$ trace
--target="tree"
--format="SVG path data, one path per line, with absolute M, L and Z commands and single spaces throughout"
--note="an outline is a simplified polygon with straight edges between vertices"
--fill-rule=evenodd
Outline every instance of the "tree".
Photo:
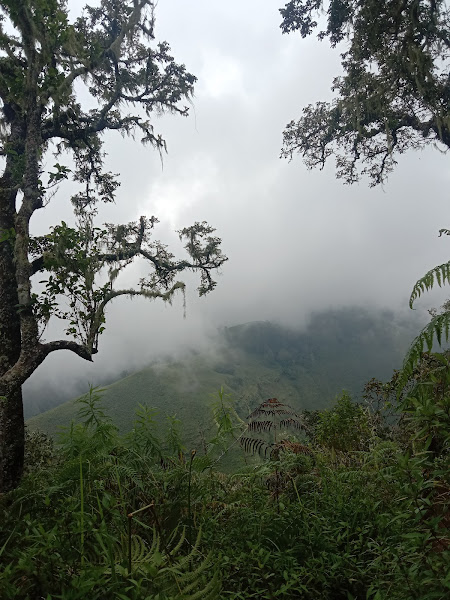
M 98 227 L 95 223 L 98 202 L 113 202 L 119 184 L 115 176 L 104 169 L 103 135 L 110 130 L 124 135 L 140 134 L 143 142 L 163 152 L 166 143 L 153 129 L 150 117 L 167 111 L 187 116 L 188 108 L 180 103 L 191 98 L 195 77 L 173 59 L 167 42 L 154 43 L 154 0 L 102 0 L 99 7 L 86 7 L 81 17 L 70 23 L 66 0 L 0 0 L 0 100 L 1 116 L 0 153 L 3 163 L 0 187 L 0 491 L 11 489 L 19 481 L 23 464 L 24 430 L 21 385 L 51 352 L 66 349 L 89 361 L 98 350 L 98 338 L 104 328 L 105 310 L 109 302 L 120 296 L 139 296 L 170 301 L 178 290 L 183 292 L 185 284 L 177 279 L 179 273 L 189 270 L 200 272 L 199 295 L 208 294 L 216 285 L 211 273 L 227 260 L 220 250 L 220 241 L 207 223 L 197 223 L 178 232 L 185 245 L 187 257 L 178 261 L 167 247 L 152 237 L 157 218 L 141 217 L 138 222 Z M 80 190 L 72 199 L 77 225 L 72 228 L 66 222 L 52 226 L 47 234 L 34 239 L 30 233 L 30 222 L 34 214 L 48 205 L 58 184 L 66 178 L 78 183 Z M 116 288 L 118 276 L 136 257 L 147 261 L 151 272 L 132 289 Z M 62 319 L 67 325 L 67 339 L 44 341 L 42 335 L 50 318 Z M 51 150 L 58 161 L 47 173 L 45 165 Z M 83 103 L 74 92 L 84 84 Z M 34 275 L 39 275 L 40 284 L 35 286 Z
M 301 118 L 288 124 L 284 132 L 282 156 L 289 158 L 299 152 L 309 168 L 322 167 L 330 156 L 335 156 L 338 177 L 349 183 L 357 181 L 362 173 L 368 175 L 372 185 L 381 184 L 396 164 L 396 157 L 410 148 L 420 148 L 433 143 L 446 150 L 450 147 L 450 12 L 447 0 L 303 0 L 291 0 L 281 11 L 283 34 L 298 30 L 304 38 L 318 28 L 320 11 L 326 7 L 326 28 L 318 33 L 318 39 L 329 38 L 332 47 L 342 47 L 342 75 L 334 79 L 332 88 L 337 97 L 330 103 L 322 102 L 305 107 Z
M 334 79 L 332 88 L 338 95 L 331 103 L 320 102 L 303 108 L 303 117 L 288 124 L 284 134 L 282 156 L 292 158 L 295 153 L 301 154 L 308 168 L 323 167 L 331 155 L 336 156 L 337 176 L 350 184 L 358 180 L 361 174 L 368 175 L 373 186 L 382 183 L 396 165 L 396 156 L 411 148 L 416 149 L 432 144 L 446 151 L 450 148 L 450 8 L 447 0 L 328 0 L 327 5 L 327 27 L 317 35 L 319 39 L 329 38 L 332 47 L 345 42 L 345 51 L 341 54 L 343 75 Z M 439 313 L 433 314 L 430 322 L 415 339 L 405 359 L 398 385 L 399 390 L 404 387 L 422 357 L 424 349 L 431 351 L 434 344 L 450 338 L 450 306 L 447 302 Z M 319 26 L 317 18 L 325 3 L 321 0 L 290 0 L 281 11 L 283 34 L 298 30 L 304 38 Z M 450 261 L 432 269 L 416 282 L 411 294 L 409 308 L 423 292 L 450 282 Z M 442 228 L 438 235 L 450 235 L 450 230 Z

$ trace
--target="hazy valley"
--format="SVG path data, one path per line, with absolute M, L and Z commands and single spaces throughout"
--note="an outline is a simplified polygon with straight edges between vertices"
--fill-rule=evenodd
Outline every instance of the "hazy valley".
M 136 408 L 140 403 L 157 408 L 161 416 L 174 414 L 182 421 L 185 438 L 193 444 L 198 438 L 199 433 L 210 421 L 210 406 L 213 395 L 223 386 L 226 392 L 232 395 L 238 413 L 243 419 L 263 400 L 274 396 L 298 410 L 313 410 L 326 408 L 344 388 L 356 399 L 360 398 L 364 385 L 370 378 L 389 379 L 393 368 L 400 368 L 406 350 L 419 328 L 415 318 L 407 321 L 390 312 L 377 312 L 355 308 L 315 313 L 305 329 L 297 331 L 269 322 L 255 322 L 223 328 L 211 342 L 211 350 L 207 353 L 192 352 L 181 359 L 158 362 L 107 385 L 103 397 L 107 413 L 123 433 L 131 429 Z M 61 426 L 67 426 L 75 416 L 77 409 L 72 399 L 27 420 L 30 429 L 39 429 L 54 435 Z M 47 400 L 42 396 L 34 399 L 31 394 L 26 405 L 29 412 L 33 412 L 33 400 L 38 407 Z M 88 382 L 80 383 L 79 394 L 87 392 Z

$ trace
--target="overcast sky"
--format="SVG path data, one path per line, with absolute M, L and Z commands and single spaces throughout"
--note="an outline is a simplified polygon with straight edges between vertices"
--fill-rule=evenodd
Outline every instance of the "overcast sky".
M 449 158 L 435 149 L 405 155 L 384 188 L 369 189 L 367 179 L 350 187 L 335 179 L 332 161 L 324 171 L 307 171 L 299 157 L 290 163 L 279 158 L 283 128 L 291 119 L 299 117 L 304 104 L 331 99 L 331 79 L 339 73 L 339 55 L 313 38 L 302 40 L 299 34 L 282 35 L 279 28 L 281 0 L 160 0 L 156 12 L 156 36 L 169 42 L 175 57 L 198 77 L 190 118 L 164 117 L 154 120 L 155 130 L 163 134 L 169 147 L 162 169 L 159 154 L 133 140 L 109 134 L 107 144 L 109 169 L 122 175 L 116 204 L 104 210 L 100 220 L 122 222 L 153 214 L 160 218 L 159 236 L 176 247 L 176 237 L 171 231 L 204 219 L 216 228 L 230 261 L 224 265 L 216 291 L 201 300 L 196 298 L 194 280 L 187 298 L 187 314 L 184 320 L 181 298 L 170 306 L 121 298 L 110 309 L 95 369 L 118 369 L 126 363 L 141 364 L 161 352 L 201 343 L 215 327 L 257 320 L 277 320 L 296 327 L 304 324 L 311 311 L 350 305 L 357 305 L 404 310 L 413 282 L 430 268 L 448 259 L 449 239 L 438 238 L 438 228 L 450 226 L 448 207 L 450 183 Z M 35 382 L 48 380 L 56 368 L 63 368 L 68 377 L 88 377 L 93 372 L 74 355 L 56 352 L 33 378 Z M 68 216 L 68 199 L 61 195 L 34 222 L 35 231 L 41 233 L 51 224 Z M 429 295 L 421 306 L 438 306 L 442 295 Z M 69 0 L 75 13 L 83 3 Z M 139 277 L 139 264 L 129 278 Z

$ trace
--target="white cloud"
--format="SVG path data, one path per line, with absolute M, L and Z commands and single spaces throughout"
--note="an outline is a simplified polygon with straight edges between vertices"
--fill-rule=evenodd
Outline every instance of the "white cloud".
M 216 99 L 222 96 L 241 96 L 245 98 L 246 93 L 245 90 L 243 69 L 236 60 L 228 56 L 224 56 L 216 51 L 203 52 L 203 63 L 201 71 L 199 75 L 199 85 L 196 93 L 208 96 Z

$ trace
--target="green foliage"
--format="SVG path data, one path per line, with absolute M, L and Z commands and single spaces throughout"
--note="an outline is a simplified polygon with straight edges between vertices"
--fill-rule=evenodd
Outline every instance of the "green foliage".
M 245 425 L 236 412 L 234 400 L 230 394 L 226 393 L 222 385 L 220 389 L 213 399 L 211 406 L 213 418 L 216 428 L 216 434 L 211 442 L 220 446 L 227 445 L 230 439 L 236 439 L 236 435 L 240 435 Z
M 416 283 L 413 288 L 410 298 L 409 303 L 410 308 L 412 308 L 415 301 L 426 291 L 432 290 L 436 282 L 441 287 L 445 284 L 450 282 L 450 262 L 438 266 L 432 269 L 428 272 L 420 279 Z
M 0 287 L 4 290 L 0 322 L 5 347 L 0 376 L 1 394 L 17 400 L 17 406 L 0 407 L 0 491 L 10 489 L 21 477 L 24 440 L 20 388 L 51 352 L 66 349 L 91 362 L 98 349 L 98 339 L 105 329 L 107 306 L 116 298 L 137 296 L 171 302 L 176 293 L 184 293 L 185 283 L 179 277 L 188 271 L 200 273 L 199 296 L 203 296 L 216 288 L 213 272 L 227 262 L 214 229 L 205 222 L 198 222 L 177 232 L 185 247 L 185 256 L 177 260 L 164 244 L 152 237 L 157 218 L 141 216 L 135 223 L 96 225 L 98 203 L 114 203 L 119 185 L 117 174 L 105 171 L 103 141 L 108 131 L 140 136 L 140 141 L 157 149 L 161 153 L 167 149 L 163 137 L 154 131 L 153 118 L 166 112 L 187 116 L 189 109 L 183 103 L 191 99 L 196 78 L 172 57 L 168 42 L 155 42 L 154 0 L 104 0 L 83 8 L 81 15 L 72 22 L 67 0 L 5 0 L 0 3 L 0 153 L 2 160 L 0 199 Z M 33 238 L 29 230 L 32 216 L 50 203 L 56 192 L 55 186 L 68 180 L 76 187 L 71 199 L 75 221 L 73 228 L 64 221 L 50 228 L 47 234 Z M 148 272 L 131 288 L 120 288 L 117 277 L 136 259 L 147 261 Z M 62 319 L 68 338 L 44 342 L 42 335 L 51 319 Z M 49 150 L 58 160 L 48 172 L 45 166 Z M 33 290 L 33 275 L 40 273 L 41 292 Z M 69 160 L 74 164 L 72 170 L 60 163 Z
M 289 430 L 299 430 L 303 428 L 301 417 L 289 406 L 281 402 L 275 398 L 270 398 L 259 405 L 247 418 L 247 425 L 246 430 L 239 440 L 241 447 L 247 452 L 257 453 L 265 457 L 276 458 L 288 442 L 286 436 Z
M 446 457 L 450 451 L 450 358 L 448 353 L 444 354 L 434 353 L 422 359 L 421 371 L 417 373 L 414 383 L 404 395 L 401 405 L 403 411 L 411 428 L 410 435 L 412 443 L 422 451 L 429 452 L 434 456 Z
M 333 408 L 319 412 L 315 430 L 315 438 L 318 443 L 333 449 L 346 452 L 360 450 L 365 448 L 370 437 L 369 414 L 362 405 L 354 403 L 348 393 L 344 391 L 337 401 Z
M 443 341 L 448 342 L 450 331 L 450 305 L 447 301 L 441 308 L 440 313 L 435 310 L 429 311 L 431 315 L 431 320 L 422 330 L 412 343 L 404 359 L 402 371 L 398 380 L 398 390 L 399 394 L 407 383 L 409 378 L 413 375 L 414 370 L 420 362 L 424 351 L 431 352 L 435 343 L 442 345 Z M 434 268 L 427 273 L 420 279 L 415 284 L 410 297 L 409 306 L 413 309 L 414 302 L 426 291 L 432 290 L 436 283 L 440 286 L 450 283 L 450 263 L 445 263 Z M 441 230 L 441 234 L 446 232 L 448 230 Z
M 435 315 L 431 318 L 430 322 L 418 335 L 411 345 L 405 357 L 401 373 L 398 382 L 398 390 L 400 394 L 404 387 L 408 383 L 408 379 L 413 375 L 414 370 L 420 362 L 423 356 L 424 351 L 431 352 L 435 343 L 441 344 L 443 340 L 448 341 L 450 329 L 450 312 L 445 312 Z
M 180 456 L 185 450 L 185 446 L 183 441 L 182 432 L 182 425 L 181 420 L 177 419 L 175 415 L 168 415 L 167 419 L 168 423 L 168 430 L 166 434 L 166 442 L 169 454 Z
M 181 485 L 182 496 L 174 498 L 172 494 L 177 485 L 186 479 L 182 463 L 167 476 L 160 460 L 161 452 L 154 456 L 153 448 L 143 448 L 139 424 L 143 424 L 143 410 L 137 418 L 136 438 L 131 434 L 125 439 L 120 439 L 102 409 L 100 390 L 92 389 L 78 401 L 80 423 L 74 424 L 64 432 L 58 460 L 35 467 L 19 489 L 2 499 L 0 510 L 5 527 L 0 534 L 1 586 L 3 598 L 27 598 L 41 595 L 68 598 L 101 598 L 194 600 L 216 598 L 220 587 L 220 577 L 210 552 L 203 553 L 202 535 L 200 527 L 191 546 L 188 542 L 183 524 L 183 507 L 187 506 L 185 486 Z M 167 463 L 178 462 L 170 455 L 163 455 Z M 178 516 L 173 526 L 172 510 Z M 5 535 L 11 523 L 12 534 Z
M 307 428 L 309 454 L 298 454 L 288 445 L 276 460 L 246 467 L 228 475 L 216 471 L 214 459 L 217 444 L 207 444 L 207 454 L 180 454 L 180 425 L 171 418 L 168 438 L 157 425 L 155 411 L 140 406 L 133 430 L 122 439 L 104 414 L 99 393 L 94 388 L 78 402 L 82 422 L 67 429 L 55 457 L 29 472 L 18 489 L 0 498 L 0 584 L 5 600 L 45 597 L 139 600 L 245 599 L 356 600 L 443 600 L 450 590 L 449 565 L 449 410 L 450 366 L 447 359 L 436 357 L 402 401 L 403 418 L 395 424 L 387 414 L 351 403 L 350 396 L 344 392 L 333 408 L 310 415 L 300 415 Z M 221 389 L 215 404 L 215 428 L 233 445 L 233 405 Z M 370 393 L 384 397 L 389 390 L 371 382 Z
M 139 449 L 147 454 L 159 457 L 161 457 L 162 448 L 160 440 L 157 433 L 157 425 L 156 416 L 158 413 L 157 409 L 151 408 L 145 405 L 139 404 L 139 405 L 136 411 L 135 423 L 131 435 L 136 445 Z
M 302 117 L 297 121 L 291 121 L 285 130 L 282 156 L 290 158 L 297 153 L 301 154 L 308 168 L 323 167 L 328 158 L 335 157 L 338 176 L 348 183 L 356 182 L 362 174 L 368 174 L 372 185 L 382 183 L 395 166 L 397 156 L 409 149 L 417 149 L 437 142 L 445 148 L 450 148 L 450 101 L 448 71 L 450 14 L 446 0 L 405 0 L 401 2 L 381 0 L 290 0 L 281 11 L 283 33 L 299 31 L 303 38 L 319 28 L 318 39 L 328 38 L 333 49 L 342 43 L 341 61 L 342 74 L 333 79 L 334 98 L 331 103 L 322 102 L 304 107 Z

